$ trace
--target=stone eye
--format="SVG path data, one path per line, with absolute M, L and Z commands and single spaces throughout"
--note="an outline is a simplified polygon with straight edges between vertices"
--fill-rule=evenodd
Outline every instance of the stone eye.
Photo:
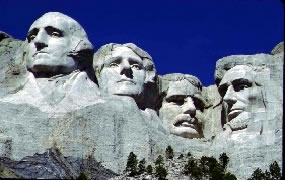
M 118 64 L 116 63 L 110 63 L 109 67 L 118 67 Z
M 136 69 L 140 69 L 140 65 L 138 64 L 132 64 L 131 67 Z
M 248 88 L 248 85 L 244 84 L 239 84 L 237 87 L 237 91 L 244 90 L 246 88 Z
M 29 41 L 33 40 L 36 36 L 37 35 L 31 35 L 28 37 Z
M 184 102 L 184 98 L 180 98 L 176 96 L 170 98 L 166 101 L 169 103 L 171 103 L 171 104 L 180 106 L 184 104 L 185 100 Z
M 53 31 L 51 35 L 55 37 L 61 37 L 60 33 L 54 31 L 54 33 Z

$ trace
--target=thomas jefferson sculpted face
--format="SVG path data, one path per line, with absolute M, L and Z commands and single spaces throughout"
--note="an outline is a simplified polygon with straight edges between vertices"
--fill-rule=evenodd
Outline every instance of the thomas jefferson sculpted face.
M 256 112 L 264 107 L 261 88 L 255 81 L 255 74 L 254 70 L 250 67 L 246 65 L 237 65 L 231 69 L 226 72 L 221 81 L 218 88 L 221 95 L 226 106 L 226 111 L 227 117 L 229 122 L 233 121 L 244 114 L 252 112 Z M 242 129 L 246 127 L 246 124 L 245 127 L 238 127 Z
M 73 55 L 77 52 L 84 49 L 84 48 L 89 49 L 93 48 L 91 44 L 87 39 L 86 34 L 80 25 L 76 21 L 65 15 L 58 13 L 52 12 L 44 15 L 32 24 L 27 35 L 28 46 L 27 49 L 27 69 L 34 73 L 44 72 L 49 73 L 53 73 L 57 72 L 64 73 L 68 73 L 78 68 L 78 61 L 75 60 Z
M 99 81 L 99 85 L 102 90 L 110 94 L 121 95 L 134 96 L 138 95 L 142 93 L 144 88 L 144 83 L 146 76 L 146 74 L 141 57 L 140 57 L 129 48 L 127 47 L 116 47 L 112 52 L 111 56 L 104 61 L 104 67 L 101 72 L 100 77 L 101 81 Z
M 184 80 L 169 81 L 168 89 L 166 93 L 166 96 L 163 101 L 161 109 L 159 111 L 159 116 L 168 127 L 170 131 L 170 133 L 179 136 L 186 138 L 199 138 L 203 137 L 202 128 L 202 123 L 200 118 L 198 118 L 199 114 L 201 118 L 201 112 L 203 109 L 203 104 L 200 98 L 201 89 L 197 87 L 190 83 L 188 79 L 182 79 Z

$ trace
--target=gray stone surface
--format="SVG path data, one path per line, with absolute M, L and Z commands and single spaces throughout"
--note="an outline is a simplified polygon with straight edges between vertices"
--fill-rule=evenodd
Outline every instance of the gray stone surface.
M 224 131 L 217 135 L 211 147 L 212 153 L 217 155 L 225 151 L 230 158 L 229 169 L 236 174 L 239 179 L 243 179 L 248 178 L 251 173 L 257 168 L 266 169 L 273 161 L 277 161 L 279 165 L 282 165 L 281 161 L 282 135 L 282 113 L 283 95 L 282 91 L 283 83 L 283 57 L 263 54 L 255 55 L 241 55 L 225 57 L 217 61 L 216 70 L 216 81 L 223 99 L 224 104 L 222 121 L 224 125 Z M 227 78 L 233 82 L 225 86 L 225 90 L 223 85 Z M 238 111 L 231 116 L 234 108 Z M 234 72 L 233 77 L 230 72 Z M 240 81 L 241 76 L 243 80 Z
M 2 178 L 11 178 L 11 174 L 15 174 L 14 178 L 36 179 L 40 178 L 49 179 L 75 179 L 79 177 L 80 173 L 84 173 L 87 178 L 92 179 L 103 179 L 101 180 L 109 179 L 117 175 L 111 171 L 107 170 L 101 166 L 98 162 L 91 158 L 84 160 L 79 158 L 65 157 L 55 148 L 51 148 L 42 154 L 37 153 L 32 156 L 28 156 L 24 158 L 19 161 L 14 161 L 8 158 L 0 157 L 1 168 L 6 170 L 0 172 L 0 177 L 2 174 Z M 7 174 L 7 171 L 10 172 L 10 174 Z
M 275 55 L 280 53 L 284 53 L 284 41 L 281 42 L 275 46 L 271 52 L 271 55 Z
M 16 84 L 21 84 L 22 80 L 22 76 L 26 71 L 26 69 L 22 66 L 16 63 L 15 56 L 16 53 L 20 46 L 21 46 L 23 42 L 19 40 L 17 40 L 13 38 L 9 35 L 3 32 L 0 32 L 0 55 L 1 59 L 0 64 L 0 97 L 10 92 L 12 92 L 19 86 Z
M 32 24 L 25 41 L 16 40 L 4 32 L 0 32 L 0 171 L 0 177 L 45 178 L 76 178 L 82 170 L 86 172 L 89 178 L 108 179 L 123 172 L 129 153 L 134 152 L 140 159 L 145 158 L 148 163 L 153 163 L 159 154 L 164 155 L 166 146 L 171 145 L 176 156 L 189 152 L 197 158 L 214 155 L 217 159 L 224 151 L 230 158 L 228 169 L 240 179 L 247 179 L 256 168 L 266 169 L 275 160 L 281 166 L 283 95 L 283 71 L 284 55 L 282 51 L 282 44 L 277 45 L 272 54 L 236 55 L 225 57 L 217 61 L 215 75 L 216 85 L 202 87 L 198 79 L 190 75 L 195 80 L 186 81 L 181 74 L 157 76 L 154 64 L 149 54 L 131 43 L 121 45 L 112 43 L 104 46 L 93 56 L 93 46 L 88 40 L 86 32 L 75 20 L 60 13 L 47 13 Z M 187 138 L 173 134 L 165 120 L 165 114 L 173 115 L 169 109 L 164 112 L 159 109 L 166 104 L 165 100 L 172 95 L 183 95 L 182 104 L 191 102 L 191 108 L 196 107 L 195 114 L 202 123 L 203 136 Z M 116 83 L 102 80 L 102 73 L 108 64 L 125 70 L 137 78 L 134 89 L 126 84 L 122 86 L 115 86 Z M 178 169 L 171 169 L 173 164 L 167 164 L 172 174 L 169 178 L 178 179 Z M 121 76 L 119 72 L 113 76 L 107 72 L 104 77 L 108 80 Z M 119 57 L 119 62 L 105 63 L 115 57 Z M 197 109 L 199 102 L 204 110 L 199 113 Z M 131 58 L 138 57 L 138 62 L 134 63 Z M 175 101 L 179 100 L 178 96 L 171 99 Z M 133 72 L 143 70 L 138 75 Z M 114 90 L 123 90 L 117 94 Z M 127 64 L 129 68 L 120 67 Z M 192 102 L 195 98 L 200 100 Z M 234 109 L 239 104 L 239 109 Z

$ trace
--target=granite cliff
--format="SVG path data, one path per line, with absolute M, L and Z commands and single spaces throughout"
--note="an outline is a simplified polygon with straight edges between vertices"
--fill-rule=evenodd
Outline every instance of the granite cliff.
M 247 179 L 256 168 L 266 169 L 275 160 L 281 167 L 282 163 L 281 150 L 282 146 L 283 82 L 284 43 L 278 44 L 270 54 L 242 55 L 233 55 L 219 59 L 216 64 L 215 79 L 216 84 L 205 88 L 196 76 L 177 73 L 161 76 L 156 73 L 155 62 L 149 54 L 133 43 L 119 44 L 111 43 L 103 46 L 95 52 L 87 34 L 78 22 L 67 16 L 60 13 L 51 12 L 42 16 L 31 25 L 26 40 L 17 40 L 5 33 L 0 31 L 0 122 L 0 177 L 31 178 L 77 178 L 81 172 L 85 172 L 91 179 L 107 179 L 114 178 L 123 173 L 129 153 L 134 152 L 140 160 L 144 158 L 149 162 L 154 162 L 158 155 L 163 155 L 167 146 L 173 146 L 175 156 L 188 152 L 199 158 L 206 155 L 218 158 L 223 151 L 231 158 L 227 168 L 240 179 Z

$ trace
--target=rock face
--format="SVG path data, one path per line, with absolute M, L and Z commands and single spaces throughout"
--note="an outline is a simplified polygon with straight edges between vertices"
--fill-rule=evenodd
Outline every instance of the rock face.
M 231 159 L 229 164 L 229 168 L 236 173 L 239 178 L 244 179 L 248 177 L 248 174 L 258 168 L 266 169 L 272 161 L 276 161 L 281 164 L 281 155 L 280 151 L 282 143 L 282 111 L 283 97 L 282 93 L 283 73 L 283 58 L 264 54 L 258 54 L 256 55 L 247 55 L 231 56 L 223 58 L 217 61 L 216 70 L 216 80 L 219 91 L 223 99 L 223 106 L 222 110 L 224 114 L 222 118 L 223 126 L 225 130 L 216 136 L 213 142 L 212 151 L 217 153 L 222 151 L 227 153 Z M 244 167 L 246 163 L 247 168 Z M 238 171 L 235 169 L 241 169 Z
M 196 157 L 213 156 L 217 157 L 225 151 L 230 159 L 228 169 L 240 179 L 247 179 L 256 168 L 267 169 L 269 164 L 276 160 L 281 166 L 283 95 L 283 55 L 281 45 L 277 46 L 271 54 L 243 55 L 228 56 L 217 61 L 215 75 L 216 84 L 205 88 L 196 76 L 175 73 L 161 76 L 156 74 L 154 63 L 150 55 L 132 43 L 124 44 L 108 44 L 102 47 L 94 54 L 92 45 L 89 41 L 86 33 L 79 23 L 67 16 L 60 13 L 47 13 L 34 22 L 31 26 L 25 41 L 16 40 L 4 32 L 0 32 L 0 155 L 0 177 L 37 178 L 77 178 L 82 171 L 91 179 L 106 179 L 115 178 L 124 171 L 129 153 L 134 152 L 141 159 L 145 158 L 149 164 L 153 163 L 158 155 L 164 155 L 167 146 L 172 146 L 175 156 L 189 152 Z M 167 164 L 172 173 L 171 178 L 178 179 L 187 177 L 178 177 L 179 169 L 171 169 L 172 165 Z

